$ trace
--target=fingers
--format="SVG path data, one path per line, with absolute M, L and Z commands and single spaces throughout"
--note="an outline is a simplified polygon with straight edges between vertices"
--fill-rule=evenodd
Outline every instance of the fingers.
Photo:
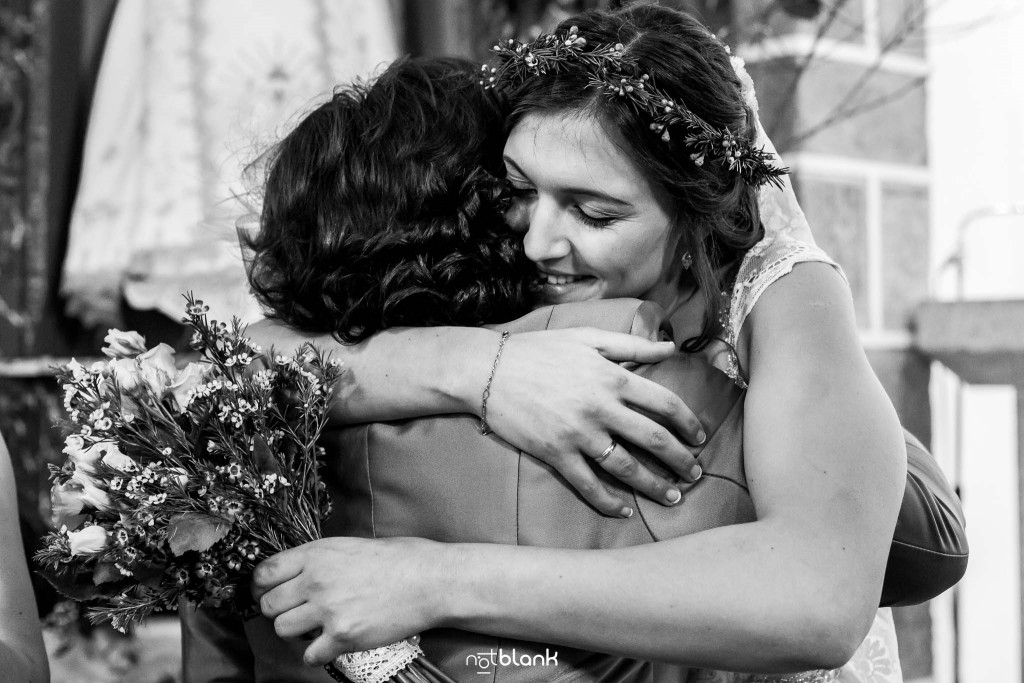
M 704 443 L 706 437 L 698 418 L 690 408 L 673 392 L 654 382 L 630 373 L 628 379 L 620 381 L 623 399 L 638 408 L 645 411 L 683 438 L 688 444 L 696 446 Z M 673 342 L 654 342 L 637 336 L 588 328 L 573 331 L 580 336 L 580 340 L 596 349 L 606 359 L 618 362 L 652 363 L 664 360 L 676 352 Z M 648 450 L 643 444 L 637 444 Z
M 662 424 L 685 440 L 689 444 L 695 446 L 702 445 L 706 440 L 706 435 L 699 420 L 690 408 L 672 391 L 652 381 L 631 373 L 628 380 L 622 383 L 622 398 L 634 407 L 644 411 L 656 421 Z M 643 442 L 630 441 L 656 455 L 661 451 L 652 450 Z M 653 445 L 657 449 L 657 441 L 661 436 L 654 437 L 652 431 Z
M 584 458 L 576 456 L 571 458 L 565 458 L 557 465 L 556 469 L 580 495 L 589 504 L 604 515 L 612 517 L 632 517 L 633 509 L 623 500 L 609 491 L 589 466 Z
M 675 344 L 671 341 L 659 342 L 653 341 L 634 335 L 606 331 L 593 328 L 580 328 L 576 333 L 581 337 L 581 341 L 593 347 L 603 356 L 609 360 L 619 362 L 653 363 L 666 359 L 676 352 Z
M 300 638 L 306 636 L 312 632 L 316 632 L 316 637 L 319 637 L 322 625 L 320 610 L 310 603 L 304 603 L 277 616 L 274 620 L 274 627 L 277 634 L 283 638 Z
M 352 651 L 354 649 L 325 632 L 316 637 L 306 650 L 304 654 L 304 661 L 307 665 L 314 666 L 323 666 L 331 662 L 337 657 L 347 652 Z
M 253 573 L 251 586 L 254 599 L 259 600 L 264 593 L 277 586 L 299 575 L 302 570 L 302 563 L 298 554 L 292 551 L 283 551 L 258 564 Z
M 626 445 L 616 440 L 614 449 L 604 458 L 594 458 L 600 467 L 629 487 L 664 505 L 673 505 L 681 501 L 681 491 L 667 479 L 653 472 L 630 453 Z
M 275 619 L 290 610 L 296 609 L 307 602 L 305 595 L 299 591 L 299 587 L 290 581 L 264 593 L 258 600 L 259 607 L 264 616 L 271 619 Z
M 670 430 L 642 414 L 623 406 L 612 407 L 607 416 L 610 432 L 615 435 L 620 445 L 624 443 L 644 450 L 677 474 L 686 482 L 692 482 L 701 476 L 702 472 L 696 458 L 689 448 L 680 442 Z M 640 476 L 651 486 L 651 480 L 638 469 L 643 466 L 625 449 L 614 460 L 610 455 L 608 459 L 614 462 L 609 466 L 607 461 L 601 465 L 620 480 L 627 481 L 615 473 L 615 468 L 633 477 Z M 636 462 L 636 471 L 630 471 L 634 466 L 626 462 L 626 458 Z

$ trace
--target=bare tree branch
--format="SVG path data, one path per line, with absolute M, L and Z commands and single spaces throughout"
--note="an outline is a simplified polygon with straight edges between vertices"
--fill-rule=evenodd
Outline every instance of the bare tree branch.
M 831 126 L 839 122 L 890 103 L 923 86 L 926 81 L 926 77 L 917 77 L 887 93 L 845 109 L 835 109 L 825 118 L 818 123 L 802 131 L 792 139 L 792 145 L 798 145 Z
M 841 10 L 846 4 L 848 0 L 836 0 L 829 8 L 828 13 L 825 18 L 819 25 L 807 54 L 798 63 L 785 93 L 778 101 L 777 107 L 771 120 L 775 122 L 783 121 L 795 104 L 795 97 L 800 81 L 816 56 L 818 48 L 823 38 L 835 22 Z M 769 131 L 770 137 L 778 131 Z
M 858 97 L 873 77 L 880 69 L 886 56 L 906 41 L 908 37 L 923 25 L 928 3 L 922 1 L 914 13 L 908 18 L 892 36 L 881 45 L 875 58 L 850 87 L 841 99 L 821 121 L 794 135 L 788 145 L 796 145 L 829 126 L 892 101 L 921 86 L 925 79 L 916 79 L 890 93 L 861 104 L 851 106 L 852 102 Z

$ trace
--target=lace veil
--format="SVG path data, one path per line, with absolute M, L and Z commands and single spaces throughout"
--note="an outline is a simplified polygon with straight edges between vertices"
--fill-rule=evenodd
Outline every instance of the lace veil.
M 758 200 L 762 223 L 768 236 L 785 235 L 797 240 L 811 245 L 815 244 L 809 224 L 798 202 L 789 177 L 783 175 L 781 189 L 769 183 L 764 184 L 759 191 Z M 744 101 L 754 116 L 757 133 L 754 146 L 763 148 L 774 155 L 780 165 L 782 161 L 774 145 L 767 135 L 759 120 L 759 108 L 753 82 L 745 68 L 743 59 L 737 56 L 730 55 L 731 63 L 741 83 Z

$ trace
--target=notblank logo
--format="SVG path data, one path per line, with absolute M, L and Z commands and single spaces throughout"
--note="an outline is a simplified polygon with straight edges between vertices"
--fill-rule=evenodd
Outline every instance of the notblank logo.
M 514 647 L 509 653 L 503 649 L 499 648 L 466 656 L 466 665 L 475 667 L 478 674 L 488 674 L 498 666 L 505 667 L 515 666 L 520 667 L 540 667 L 557 666 L 558 651 L 552 652 L 546 648 L 544 654 L 531 655 L 517 652 Z

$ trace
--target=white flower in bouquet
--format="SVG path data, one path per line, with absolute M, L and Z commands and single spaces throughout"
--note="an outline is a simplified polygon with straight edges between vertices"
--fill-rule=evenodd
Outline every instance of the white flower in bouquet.
M 86 526 L 80 530 L 67 533 L 70 547 L 70 553 L 72 556 L 95 555 L 101 552 L 106 546 L 108 537 L 108 533 L 103 526 L 97 524 Z
M 71 434 L 65 438 L 65 446 L 61 451 L 71 458 L 80 458 L 80 454 L 87 449 L 85 441 L 80 434 Z
M 117 387 L 123 392 L 130 393 L 135 391 L 139 385 L 141 380 L 136 363 L 134 358 L 121 358 L 112 360 L 108 366 L 109 373 Z
M 118 359 L 133 358 L 146 351 L 145 340 L 141 335 L 133 331 L 126 332 L 116 329 L 109 329 L 103 341 L 108 345 L 101 349 L 102 353 L 112 359 Z
M 80 469 L 75 471 L 70 480 L 73 484 L 77 484 L 79 488 L 78 498 L 86 505 L 98 511 L 106 511 L 111 509 L 111 501 L 106 491 L 97 485 L 97 481 L 85 471 Z M 73 496 L 75 495 L 73 489 L 67 492 Z
M 81 513 L 84 506 L 81 493 L 81 488 L 75 484 L 69 482 L 65 483 L 54 483 L 50 491 L 51 505 L 51 516 L 53 526 L 58 529 L 66 526 L 72 517 Z
M 207 375 L 207 371 L 202 364 L 193 362 L 188 364 L 177 376 L 174 381 L 169 387 L 170 392 L 174 398 L 180 412 L 186 412 L 189 397 L 193 390 L 205 383 Z
M 66 367 L 75 380 L 81 380 L 87 373 L 87 371 L 76 359 L 72 358 L 66 365 Z
M 167 344 L 162 343 L 138 356 L 135 360 L 141 380 L 158 400 L 163 398 L 172 382 L 172 378 L 176 377 L 178 372 L 174 362 L 174 349 Z
M 148 389 L 156 400 L 163 398 L 172 383 L 172 378 L 179 376 L 174 360 L 174 350 L 168 344 L 162 343 L 152 349 L 145 351 L 136 357 L 122 357 L 111 360 L 108 365 L 108 372 L 122 394 L 136 395 L 142 387 Z
M 132 471 L 138 469 L 139 465 L 135 460 L 121 452 L 114 444 L 111 444 L 102 458 L 102 462 L 109 467 L 124 472 Z
M 68 456 L 70 461 L 74 463 L 77 469 L 89 473 L 95 473 L 98 463 L 106 460 L 107 456 L 113 454 L 122 455 L 115 443 L 103 441 L 97 442 L 87 447 L 78 446 L 79 442 L 84 446 L 84 441 L 80 435 L 70 435 L 66 440 L 66 445 L 64 451 Z M 100 417 L 98 421 L 104 419 Z

